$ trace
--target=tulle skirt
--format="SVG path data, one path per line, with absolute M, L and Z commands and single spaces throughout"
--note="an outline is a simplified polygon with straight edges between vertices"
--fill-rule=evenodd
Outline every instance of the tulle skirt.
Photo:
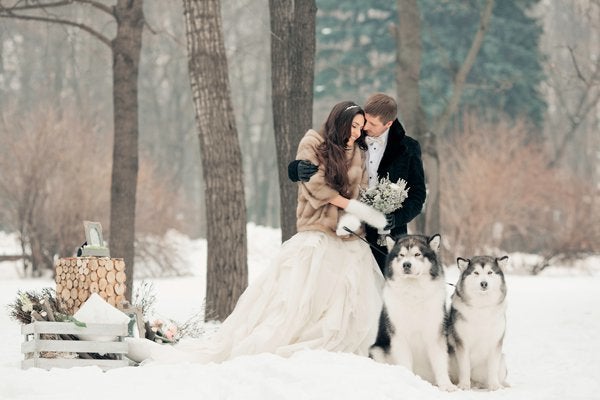
M 222 324 L 218 331 L 210 339 L 181 341 L 177 346 L 154 346 L 151 352 L 151 359 L 168 362 L 183 360 L 202 362 L 219 362 L 239 356 L 268 352 L 286 357 L 301 349 L 320 349 L 337 352 L 348 352 L 365 355 L 375 340 L 382 303 L 381 296 L 383 277 L 367 244 L 359 240 L 344 241 L 317 231 L 299 232 L 283 244 L 280 252 L 274 263 L 244 291 L 232 313 Z

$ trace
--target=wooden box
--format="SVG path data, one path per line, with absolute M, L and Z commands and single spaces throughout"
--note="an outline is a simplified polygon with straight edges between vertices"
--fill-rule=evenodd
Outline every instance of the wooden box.
M 36 321 L 22 327 L 21 331 L 24 336 L 24 341 L 21 346 L 21 351 L 24 356 L 22 363 L 22 369 L 34 367 L 49 369 L 54 367 L 67 368 L 81 366 L 98 366 L 104 370 L 129 365 L 129 361 L 122 356 L 128 352 L 128 344 L 122 340 L 128 335 L 128 324 L 88 324 L 83 328 L 71 322 L 58 322 Z M 95 353 L 112 355 L 115 359 L 53 358 L 43 358 L 46 352 L 59 353 Z M 86 340 L 67 340 L 59 339 L 57 335 L 97 335 L 101 337 L 115 337 L 114 341 Z M 53 336 L 57 339 L 46 339 Z
M 113 306 L 120 307 L 125 298 L 126 284 L 125 264 L 122 258 L 94 257 L 84 257 L 62 258 L 57 261 L 55 268 L 56 296 L 62 307 L 68 314 L 73 315 L 88 298 L 93 293 L 97 293 L 106 301 Z

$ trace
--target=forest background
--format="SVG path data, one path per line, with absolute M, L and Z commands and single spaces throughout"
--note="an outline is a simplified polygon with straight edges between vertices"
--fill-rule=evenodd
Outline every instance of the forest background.
M 319 128 L 333 104 L 347 98 L 362 103 L 371 93 L 384 92 L 400 100 L 400 119 L 408 126 L 408 134 L 421 140 L 428 179 L 437 179 L 437 188 L 426 200 L 438 205 L 410 226 L 413 232 L 442 233 L 446 261 L 480 252 L 521 252 L 541 254 L 544 260 L 531 266 L 529 272 L 537 273 L 552 263 L 600 252 L 600 56 L 600 2 L 596 0 L 537 0 L 391 1 L 387 0 L 357 1 L 316 0 L 315 44 L 312 127 Z M 23 254 L 2 257 L 24 257 L 24 275 L 37 276 L 52 268 L 55 257 L 70 256 L 83 239 L 81 220 L 100 220 L 110 242 L 110 205 L 114 131 L 112 54 L 104 44 L 78 27 L 15 18 L 2 12 L 19 1 L 0 1 L 0 49 L 0 230 L 19 233 Z M 190 74 L 184 10 L 187 2 L 143 0 L 144 24 L 138 78 L 139 167 L 135 205 L 135 257 L 157 267 L 136 272 L 136 276 L 177 275 L 174 251 L 161 238 L 171 229 L 195 238 L 208 236 L 207 216 L 216 211 L 206 206 L 206 173 L 219 177 L 221 170 L 204 171 L 201 153 Z M 266 0 L 221 1 L 220 8 L 232 104 L 240 147 L 247 222 L 278 228 L 281 223 L 280 178 L 277 154 L 283 152 L 274 126 L 272 74 L 273 6 Z M 400 75 L 408 70 L 401 42 L 408 3 L 416 7 L 421 54 L 415 79 L 417 91 L 411 91 Z M 74 20 L 109 37 L 115 36 L 116 22 L 86 5 L 45 9 L 43 16 Z M 415 112 L 404 112 L 406 99 L 420 101 Z M 206 144 L 216 151 L 227 143 L 216 139 Z M 111 7 L 114 1 L 75 1 Z M 475 55 L 472 51 L 479 32 L 480 42 Z M 488 6 L 491 14 L 481 30 Z

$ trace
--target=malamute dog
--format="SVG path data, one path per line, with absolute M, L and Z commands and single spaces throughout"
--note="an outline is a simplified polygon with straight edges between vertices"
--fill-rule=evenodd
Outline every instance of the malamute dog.
M 462 389 L 468 390 L 471 386 L 493 390 L 508 386 L 506 382 L 507 371 L 502 348 L 506 325 L 506 285 L 503 272 L 509 257 L 496 258 L 488 256 L 477 256 L 470 259 L 457 258 L 457 262 L 461 273 L 454 292 L 446 322 L 451 379 Z
M 419 235 L 405 235 L 398 238 L 396 242 L 388 238 L 388 255 L 384 271 L 385 281 L 383 296 L 384 305 L 380 316 L 378 336 L 375 343 L 370 349 L 370 357 L 379 362 L 402 365 L 421 377 L 438 386 L 442 390 L 452 391 L 456 389 L 449 379 L 447 345 L 444 329 L 446 290 L 446 284 L 442 267 L 438 261 L 437 251 L 440 245 L 441 237 L 437 234 L 431 237 Z

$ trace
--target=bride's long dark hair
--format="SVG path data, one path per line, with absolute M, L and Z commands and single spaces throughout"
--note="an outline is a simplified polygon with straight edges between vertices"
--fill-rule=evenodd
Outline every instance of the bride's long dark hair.
M 365 116 L 363 109 L 355 103 L 351 101 L 344 101 L 335 105 L 329 115 L 320 132 L 325 141 L 317 148 L 317 157 L 320 164 L 324 166 L 325 182 L 345 197 L 350 197 L 350 186 L 348 176 L 349 162 L 346 158 L 346 147 L 350 137 L 353 118 L 358 114 Z M 367 150 L 367 146 L 365 142 L 364 133 L 354 142 L 363 150 Z

